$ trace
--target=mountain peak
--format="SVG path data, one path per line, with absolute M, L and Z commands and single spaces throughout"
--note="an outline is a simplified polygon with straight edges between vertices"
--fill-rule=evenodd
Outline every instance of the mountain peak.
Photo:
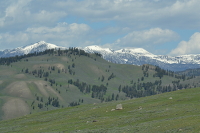
M 39 41 L 39 42 L 26 46 L 25 46 L 21 48 L 20 49 L 25 52 L 23 53 L 26 54 L 34 52 L 39 52 L 43 51 L 47 49 L 51 49 L 60 48 L 59 46 L 49 43 L 47 43 L 44 41 Z
M 44 45 L 55 48 L 58 47 L 57 45 L 45 42 L 46 41 L 39 41 L 39 42 L 29 45 L 23 47 L 21 48 L 32 47 L 37 47 L 43 45 L 44 47 Z
M 45 44 L 47 42 L 43 41 L 40 41 L 36 43 L 40 44 Z
M 9 49 L 2 51 L 0 51 L 0 57 L 9 57 L 18 55 L 22 55 L 36 52 L 41 52 L 46 50 L 47 49 L 59 49 L 57 48 L 66 49 L 63 47 L 61 47 L 54 44 L 48 43 L 47 43 L 44 41 L 39 41 L 39 42 L 29 45 L 23 47 L 19 47 L 14 49 Z

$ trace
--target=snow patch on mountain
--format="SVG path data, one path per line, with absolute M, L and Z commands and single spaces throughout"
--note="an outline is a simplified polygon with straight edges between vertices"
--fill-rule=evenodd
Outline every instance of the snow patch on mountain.
M 93 46 L 88 46 L 82 49 L 91 53 L 98 52 L 105 53 L 103 52 L 108 53 L 113 53 L 113 50 L 108 48 L 103 48 L 99 46 L 95 45 L 91 45 Z
M 128 53 L 132 54 L 145 55 L 143 54 L 149 55 L 147 54 L 151 55 L 153 55 L 144 49 L 142 48 L 136 48 L 134 49 L 123 49 L 117 50 L 114 52 L 121 53 Z

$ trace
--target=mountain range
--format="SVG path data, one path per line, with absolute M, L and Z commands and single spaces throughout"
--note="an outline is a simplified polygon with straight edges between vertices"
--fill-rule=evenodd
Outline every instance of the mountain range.
M 183 71 L 187 69 L 191 69 L 200 68 L 200 54 L 183 55 L 177 56 L 157 55 L 155 55 L 149 52 L 142 48 L 138 48 L 128 49 L 126 48 L 118 50 L 114 50 L 109 48 L 103 48 L 99 46 L 94 45 L 92 46 L 88 46 L 83 48 L 79 48 L 89 53 L 100 53 L 104 59 L 110 62 L 116 63 L 119 64 L 129 64 L 138 65 L 149 64 L 153 65 L 158 66 L 166 70 L 175 71 Z M 3 51 L 0 51 L 0 57 L 9 57 L 18 55 L 22 55 L 30 53 L 39 52 L 43 51 L 47 49 L 57 49 L 61 48 L 62 49 L 67 49 L 64 47 L 58 46 L 54 44 L 48 43 L 44 41 L 40 41 L 31 45 L 16 48 L 12 49 L 7 49 Z

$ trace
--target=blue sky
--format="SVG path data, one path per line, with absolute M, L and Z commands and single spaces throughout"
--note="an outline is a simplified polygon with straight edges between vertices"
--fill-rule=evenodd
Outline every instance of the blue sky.
M 97 45 L 114 49 L 129 48 L 143 48 L 154 54 L 161 54 L 174 56 L 186 54 L 200 54 L 200 19 L 199 15 L 200 9 L 200 0 L 97 0 L 40 0 L 0 0 L 0 49 L 3 50 L 28 45 L 43 40 L 49 43 L 67 47 L 82 47 L 92 45 Z

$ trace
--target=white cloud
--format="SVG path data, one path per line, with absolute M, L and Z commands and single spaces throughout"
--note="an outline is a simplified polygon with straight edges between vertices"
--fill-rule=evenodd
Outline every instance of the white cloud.
M 0 27 L 5 29 L 6 30 L 11 30 L 12 27 L 12 31 L 18 29 L 19 27 L 24 30 L 26 27 L 34 25 L 48 25 L 50 26 L 55 25 L 55 22 L 64 17 L 68 15 L 67 14 L 65 11 L 55 10 L 52 11 L 47 9 L 46 10 L 43 8 L 32 10 L 37 7 L 40 3 L 34 3 L 34 1 L 30 0 L 16 0 L 11 3 L 4 9 L 0 9 L 5 14 L 1 14 L 0 21 Z M 50 5 L 48 4 L 48 2 L 46 6 Z
M 129 47 L 150 47 L 154 45 L 161 44 L 168 42 L 173 41 L 179 38 L 179 37 L 176 33 L 171 30 L 166 29 L 164 30 L 160 28 L 155 28 L 151 29 L 142 31 L 134 31 L 128 34 L 122 38 L 118 39 L 115 43 L 111 44 L 114 46 Z
M 123 28 L 119 27 L 110 27 L 104 30 L 105 35 L 106 34 L 111 34 L 115 33 L 119 34 L 120 32 L 120 34 L 125 33 L 131 30 L 131 28 L 127 27 L 121 27 Z
M 125 24 L 141 28 L 151 26 L 155 27 L 155 26 L 167 28 L 172 27 L 192 28 L 196 27 L 199 28 L 200 19 L 199 17 L 200 7 L 199 9 L 200 1 L 198 0 L 185 0 L 181 1 L 177 0 L 166 0 L 168 1 L 160 0 L 161 1 L 156 0 L 152 1 L 146 0 L 139 0 L 141 1 L 133 0 L 103 0 L 99 1 L 89 0 L 82 1 L 61 1 L 56 4 L 57 6 L 73 15 L 86 18 L 87 20 L 94 21 L 117 21 L 118 23 Z
M 116 21 L 119 25 L 123 25 L 135 27 L 140 28 L 158 27 L 167 28 L 171 27 L 194 28 L 199 28 L 200 20 L 199 14 L 200 10 L 199 6 L 200 2 L 199 0 L 166 0 L 155 0 L 151 1 L 147 0 L 101 0 L 97 1 L 91 0 L 76 1 L 68 0 L 65 1 L 61 0 L 56 1 L 52 0 L 18 0 L 6 2 L 9 0 L 1 0 L 0 5 L 0 25 L 1 27 L 9 29 L 10 26 L 15 27 L 14 25 L 26 26 L 31 25 L 55 25 L 61 19 L 65 18 L 68 14 L 72 16 L 80 17 L 90 21 L 96 21 L 94 22 L 102 21 L 106 22 L 111 21 Z M 6 5 L 2 7 L 1 5 Z
M 182 41 L 178 44 L 177 48 L 174 49 L 168 54 L 174 56 L 178 55 L 191 54 L 200 54 L 200 33 L 198 32 L 195 33 L 191 36 L 189 41 L 188 42 L 186 41 Z
M 42 40 L 59 45 L 68 47 L 69 46 L 81 46 L 89 44 L 93 44 L 93 42 L 92 41 L 88 41 L 89 39 L 88 37 L 90 33 L 90 29 L 91 30 L 89 26 L 85 24 L 79 24 L 75 23 L 71 24 L 63 23 L 59 23 L 57 26 L 53 27 L 48 27 L 42 26 L 44 27 L 37 27 L 29 28 L 24 31 L 15 33 L 15 34 L 8 33 L 0 34 L 1 38 L 0 40 L 0 44 L 14 44 L 16 45 L 11 47 L 17 47 L 25 45 L 36 42 Z

